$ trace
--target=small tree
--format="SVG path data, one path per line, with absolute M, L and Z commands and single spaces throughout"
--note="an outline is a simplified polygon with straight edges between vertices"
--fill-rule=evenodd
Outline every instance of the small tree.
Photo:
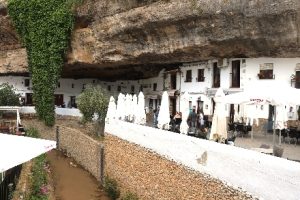
M 20 106 L 20 100 L 19 102 L 20 95 L 15 92 L 15 88 L 7 83 L 5 83 L 0 85 L 0 106 Z
M 83 122 L 91 122 L 95 114 L 98 118 L 97 119 L 98 125 L 104 123 L 106 114 L 107 112 L 109 100 L 106 90 L 105 90 L 100 86 L 99 85 L 95 86 L 91 85 L 87 85 L 86 89 L 77 97 L 77 102 L 78 108 L 83 115 Z

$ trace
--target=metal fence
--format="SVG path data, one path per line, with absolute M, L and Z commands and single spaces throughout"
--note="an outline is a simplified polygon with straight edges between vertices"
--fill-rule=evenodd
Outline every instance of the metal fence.
M 19 165 L 15 167 L 7 171 L 6 171 L 4 179 L 0 184 L 0 200 L 11 200 L 13 195 L 13 191 L 14 191 L 18 182 L 19 177 L 21 172 L 22 166 L 23 165 Z

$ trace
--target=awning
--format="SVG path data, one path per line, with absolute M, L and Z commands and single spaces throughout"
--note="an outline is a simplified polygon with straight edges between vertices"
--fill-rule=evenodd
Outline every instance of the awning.
M 146 99 L 156 99 L 161 98 L 164 91 L 153 91 L 150 93 L 146 93 L 145 96 Z M 179 96 L 180 94 L 179 90 L 173 89 L 175 90 L 168 90 L 167 92 L 169 97 Z
M 148 94 L 150 95 L 145 95 L 145 99 L 158 99 L 158 95 L 154 95 Z
M 0 133 L 0 173 L 5 171 L 16 166 L 26 162 L 54 148 L 56 148 L 56 142 L 54 141 L 33 138 L 29 137 L 3 134 Z

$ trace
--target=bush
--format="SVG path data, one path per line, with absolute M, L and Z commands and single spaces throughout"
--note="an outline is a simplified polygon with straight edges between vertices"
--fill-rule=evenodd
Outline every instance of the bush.
M 138 200 L 138 199 L 137 195 L 130 192 L 128 192 L 124 195 L 125 196 L 120 199 L 122 200 Z
M 110 178 L 106 176 L 105 178 L 104 185 L 104 189 L 107 194 L 111 199 L 116 200 L 120 195 L 120 191 L 117 184 L 116 180 Z
M 15 89 L 14 87 L 6 83 L 0 85 L 0 106 L 20 106 L 20 100 L 19 102 L 20 95 L 18 94 L 16 94 Z
M 88 85 L 84 91 L 77 97 L 77 102 L 78 108 L 83 115 L 83 122 L 91 122 L 95 113 L 98 117 L 98 122 L 103 122 L 105 119 L 106 114 L 108 106 L 108 102 L 109 102 L 108 96 L 106 92 L 102 87 L 98 85 L 96 86 Z
M 26 132 L 26 134 L 27 136 L 35 138 L 39 138 L 39 134 L 38 130 L 32 127 L 30 127 Z
M 47 200 L 48 198 L 47 179 L 47 172 L 45 171 L 46 165 L 46 158 L 45 154 L 42 155 L 34 159 L 34 162 L 32 170 L 32 180 L 31 184 L 32 184 L 30 193 L 29 200 Z

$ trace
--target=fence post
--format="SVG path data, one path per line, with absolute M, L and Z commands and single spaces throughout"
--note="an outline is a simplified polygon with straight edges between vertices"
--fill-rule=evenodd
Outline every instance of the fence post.
M 100 166 L 99 164 L 100 170 L 99 168 L 100 172 L 100 180 L 102 187 L 104 184 L 104 146 L 102 143 L 100 146 Z
M 58 151 L 59 149 L 59 126 L 56 126 L 56 147 Z

